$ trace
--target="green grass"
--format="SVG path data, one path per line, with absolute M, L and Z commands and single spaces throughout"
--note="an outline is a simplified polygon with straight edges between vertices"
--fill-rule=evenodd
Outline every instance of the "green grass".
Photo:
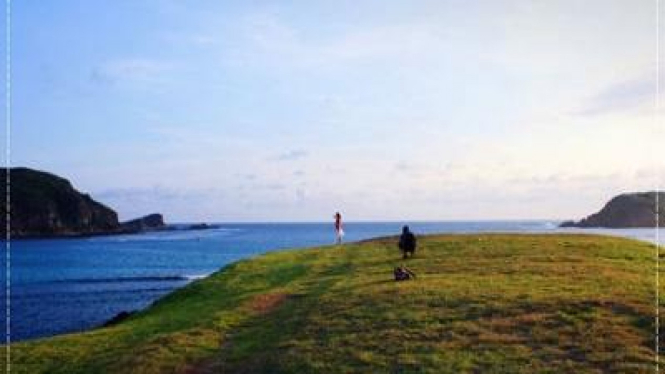
M 394 238 L 347 245 L 272 253 L 230 265 L 211 276 L 182 288 L 126 321 L 110 328 L 11 345 L 12 373 L 346 373 L 598 373 L 610 372 L 651 373 L 654 369 L 655 246 L 626 239 L 586 235 L 495 235 L 422 236 L 416 257 L 405 263 L 418 274 L 418 280 L 398 283 L 392 281 L 392 267 L 402 262 Z

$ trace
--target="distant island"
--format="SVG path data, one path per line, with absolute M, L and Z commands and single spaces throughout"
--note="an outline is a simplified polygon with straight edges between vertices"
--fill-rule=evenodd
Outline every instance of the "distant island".
M 125 222 L 119 222 L 117 213 L 107 206 L 93 199 L 87 194 L 80 192 L 66 179 L 50 173 L 22 167 L 10 168 L 11 186 L 11 204 L 10 208 L 11 220 L 11 237 L 16 238 L 43 237 L 68 237 L 138 233 L 148 231 L 177 229 L 166 224 L 161 214 L 155 213 Z M 6 234 L 6 204 L 1 204 L 0 213 L 0 224 L 3 238 Z M 183 229 L 213 228 L 215 226 L 204 224 L 194 224 Z M 5 181 L 7 169 L 3 167 L 0 171 L 0 180 Z
M 656 199 L 658 198 L 659 223 L 665 223 L 665 192 L 640 192 L 638 193 L 628 193 L 619 195 L 611 199 L 600 211 L 578 221 L 565 221 L 559 226 L 564 227 L 573 227 L 588 228 L 592 227 L 609 228 L 629 228 L 652 227 L 656 227 Z

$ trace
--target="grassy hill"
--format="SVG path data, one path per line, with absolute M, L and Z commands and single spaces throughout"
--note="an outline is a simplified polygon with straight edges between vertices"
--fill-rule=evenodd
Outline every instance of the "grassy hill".
M 12 345 L 12 373 L 292 373 L 594 373 L 609 372 L 650 373 L 654 371 L 655 246 L 626 239 L 586 235 L 495 235 L 422 236 L 416 258 L 405 263 L 419 275 L 417 280 L 397 283 L 392 280 L 392 267 L 402 262 L 393 238 L 348 245 L 272 253 L 233 264 L 210 276 L 168 295 L 147 310 L 109 328 Z

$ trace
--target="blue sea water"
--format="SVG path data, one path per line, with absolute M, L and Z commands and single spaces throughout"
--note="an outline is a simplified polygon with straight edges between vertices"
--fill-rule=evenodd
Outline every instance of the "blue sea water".
M 220 228 L 192 231 L 168 231 L 129 235 L 68 239 L 17 240 L 11 241 L 10 292 L 10 312 L 11 342 L 91 329 L 99 326 L 120 312 L 141 309 L 173 290 L 217 270 L 227 264 L 274 250 L 332 244 L 334 240 L 332 225 L 328 223 L 283 223 L 279 224 L 221 224 Z M 532 232 L 557 232 L 557 221 L 481 221 L 475 222 L 422 222 L 408 223 L 415 233 Z M 345 241 L 355 241 L 374 237 L 399 234 L 403 223 L 397 222 L 377 223 L 345 223 Z M 568 229 L 572 232 L 597 232 L 627 236 L 654 241 L 654 229 L 622 230 L 582 230 Z M 3 288 L 0 309 L 6 311 L 6 292 Z M 2 257 L 2 270 L 6 267 L 6 250 Z M 8 275 L 3 273 L 3 283 Z M 0 325 L 4 332 L 6 325 Z

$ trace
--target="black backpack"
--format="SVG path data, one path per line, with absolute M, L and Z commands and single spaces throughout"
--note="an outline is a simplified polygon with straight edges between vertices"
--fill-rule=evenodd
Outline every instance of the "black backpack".
M 394 271 L 394 275 L 395 281 L 401 281 L 413 279 L 416 277 L 414 273 L 405 267 L 395 267 Z

